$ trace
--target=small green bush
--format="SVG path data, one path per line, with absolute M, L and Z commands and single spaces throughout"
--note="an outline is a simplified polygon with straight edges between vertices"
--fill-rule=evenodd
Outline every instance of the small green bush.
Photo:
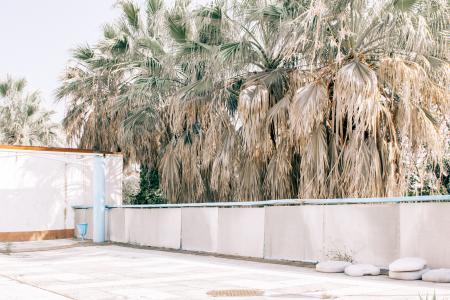
M 143 164 L 140 171 L 140 191 L 136 196 L 131 199 L 131 204 L 135 205 L 150 204 L 164 204 L 168 202 L 163 196 L 159 187 L 159 176 L 157 170 L 154 168 L 149 168 Z

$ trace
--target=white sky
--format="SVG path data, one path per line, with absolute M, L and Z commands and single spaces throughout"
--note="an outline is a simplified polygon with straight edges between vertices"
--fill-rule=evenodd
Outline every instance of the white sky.
M 62 73 L 71 53 L 71 49 L 87 42 L 93 43 L 100 37 L 103 24 L 112 20 L 118 15 L 118 11 L 112 8 L 116 0 L 0 0 L 0 78 L 4 78 L 8 74 L 14 77 L 25 77 L 28 82 L 28 88 L 40 91 L 48 107 L 57 112 L 56 119 L 60 120 L 64 113 L 64 104 L 54 104 L 54 91 L 58 85 L 58 78 Z
M 54 92 L 58 85 L 58 79 L 71 55 L 71 49 L 86 43 L 93 43 L 101 37 L 102 29 L 104 24 L 112 21 L 120 15 L 119 9 L 113 9 L 117 0 L 0 0 L 0 78 L 4 78 L 8 74 L 14 77 L 25 77 L 28 82 L 28 87 L 34 90 L 39 90 L 45 100 L 46 105 L 57 112 L 56 120 L 61 120 L 64 114 L 64 103 L 55 104 Z M 205 0 L 194 0 L 192 4 L 207 3 Z M 165 5 L 170 5 L 174 0 L 167 0 Z M 138 2 L 143 4 L 144 0 L 139 0 Z

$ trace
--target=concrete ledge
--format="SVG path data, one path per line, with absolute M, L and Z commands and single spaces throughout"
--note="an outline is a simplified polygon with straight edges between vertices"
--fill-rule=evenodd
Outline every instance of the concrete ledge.
M 30 241 L 8 242 L 0 242 L 0 253 L 7 254 L 16 253 L 35 252 L 44 251 L 65 249 L 82 246 L 89 244 L 88 242 L 84 242 L 78 241 L 71 239 L 57 239 L 55 240 L 42 240 Z
M 231 202 L 213 202 L 191 203 L 167 204 L 128 205 L 107 205 L 106 208 L 131 208 L 135 209 L 144 208 L 176 208 L 199 207 L 255 207 L 278 206 L 293 206 L 316 205 L 337 205 L 360 204 L 411 203 L 435 203 L 450 202 L 450 195 L 431 195 L 429 196 L 415 196 L 395 197 L 373 198 L 346 198 L 324 199 L 283 199 L 273 200 L 253 201 Z M 73 206 L 73 208 L 86 208 L 83 206 Z

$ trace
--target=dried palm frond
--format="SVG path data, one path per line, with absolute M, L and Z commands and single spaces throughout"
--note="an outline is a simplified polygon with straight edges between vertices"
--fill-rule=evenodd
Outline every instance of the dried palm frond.
M 181 189 L 180 167 L 180 163 L 175 150 L 175 146 L 171 143 L 167 147 L 161 159 L 160 164 L 159 171 L 161 175 L 161 179 L 160 184 L 166 198 L 172 203 L 176 203 Z
M 326 128 L 321 124 L 316 126 L 308 137 L 305 145 L 301 152 L 301 156 L 299 194 L 299 198 L 312 198 L 317 197 L 319 198 L 326 197 L 327 193 L 327 185 L 326 185 L 329 166 L 328 159 L 328 146 L 326 138 Z
M 219 199 L 231 199 L 233 195 L 233 189 L 236 183 L 236 170 L 238 162 L 236 158 L 240 155 L 237 152 L 236 137 L 231 131 L 224 138 L 224 142 L 220 150 L 213 161 L 211 175 L 211 189 L 219 195 Z
M 328 96 L 328 92 L 326 86 L 321 82 L 313 82 L 303 87 L 297 91 L 293 99 L 290 111 L 290 122 L 291 128 L 296 139 L 305 138 L 311 134 L 313 128 L 317 128 L 320 123 L 322 123 L 327 116 L 330 102 Z
M 435 158 L 442 156 L 443 145 L 441 136 L 437 127 L 438 122 L 435 116 L 438 112 L 436 109 L 441 101 L 445 101 L 439 87 L 430 82 L 423 68 L 416 63 L 405 61 L 398 59 L 384 59 L 380 65 L 380 74 L 383 79 L 391 85 L 393 95 L 397 95 L 399 99 L 396 124 L 398 124 L 398 129 L 403 137 L 408 139 L 414 151 L 423 144 L 427 145 L 430 152 Z
M 262 123 L 263 123 L 269 109 L 269 94 L 267 89 L 262 86 L 255 85 L 251 85 L 243 89 L 240 94 L 238 110 L 243 122 L 245 123 L 249 122 L 249 125 L 255 127 Z
M 192 144 L 188 143 L 184 143 L 180 141 L 177 145 L 175 149 L 180 163 L 181 171 L 180 177 L 181 181 L 180 192 L 186 198 L 181 200 L 184 202 L 202 202 L 204 199 L 203 194 L 205 190 L 203 180 L 200 171 L 200 166 L 196 148 L 196 141 Z
M 240 173 L 239 186 L 238 194 L 240 201 L 255 201 L 263 199 L 262 194 L 262 185 L 260 169 L 256 163 L 249 157 L 244 157 L 244 162 L 240 169 Z
M 378 89 L 378 85 L 376 73 L 365 64 L 358 61 L 353 61 L 341 68 L 337 73 L 334 88 L 335 113 L 336 127 L 336 131 L 341 137 L 350 136 L 355 129 L 362 134 L 367 131 L 373 134 L 376 133 L 377 125 L 377 121 L 380 111 L 380 94 Z
M 243 124 L 242 129 L 242 135 L 245 148 L 248 153 L 257 160 L 265 159 L 270 156 L 272 149 L 272 145 L 269 134 L 265 129 L 266 118 L 269 110 L 269 92 L 265 87 L 261 86 L 252 85 L 242 90 L 239 98 L 238 111 Z
M 292 193 L 292 182 L 291 178 L 292 174 L 292 167 L 291 163 L 292 157 L 291 151 L 286 143 L 285 143 L 280 146 L 272 157 L 267 167 L 266 172 L 264 183 L 264 187 L 266 196 L 270 199 L 285 199 L 289 198 Z
M 268 113 L 266 125 L 268 132 L 273 129 L 274 140 L 277 145 L 281 144 L 283 141 L 289 143 L 290 138 L 288 133 L 289 131 L 289 114 L 291 103 L 289 97 L 285 96 L 270 109 Z
M 349 141 L 348 145 L 343 149 L 344 153 L 343 158 L 342 180 L 343 188 L 350 197 L 363 197 L 366 195 L 382 196 L 383 187 L 381 161 L 380 155 L 374 138 L 370 138 L 367 140 L 362 140 L 354 136 Z M 354 176 L 354 174 L 358 174 L 358 176 Z

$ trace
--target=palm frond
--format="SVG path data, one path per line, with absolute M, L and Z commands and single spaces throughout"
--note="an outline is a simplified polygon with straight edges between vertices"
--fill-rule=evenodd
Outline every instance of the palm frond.
M 129 25 L 135 30 L 139 30 L 140 28 L 140 16 L 139 18 L 140 11 L 139 7 L 137 5 L 130 1 L 122 1 L 121 4 L 122 10 L 125 17 Z

